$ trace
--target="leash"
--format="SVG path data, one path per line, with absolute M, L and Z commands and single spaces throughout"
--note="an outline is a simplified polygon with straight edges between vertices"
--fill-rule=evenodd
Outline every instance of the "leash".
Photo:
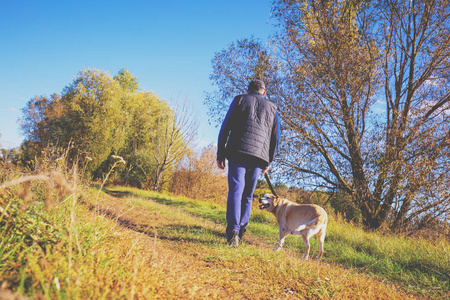
M 278 197 L 278 195 L 277 195 L 273 186 L 271 182 L 267 172 L 263 174 L 265 175 L 264 176 L 268 184 L 270 189 L 272 192 L 274 196 Z

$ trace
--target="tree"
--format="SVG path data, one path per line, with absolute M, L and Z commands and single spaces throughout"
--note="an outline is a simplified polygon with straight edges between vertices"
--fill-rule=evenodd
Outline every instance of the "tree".
M 139 83 L 138 81 L 127 69 L 123 68 L 118 73 L 114 78 L 119 83 L 123 90 L 124 90 L 131 93 L 137 92 L 139 89 Z
M 154 142 L 158 135 L 163 134 L 160 130 L 161 119 L 168 115 L 172 114 L 172 110 L 166 102 L 158 98 L 155 94 L 148 92 L 141 92 L 131 95 L 127 102 L 126 111 L 131 115 L 128 131 L 127 140 L 123 149 L 119 152 L 128 164 L 122 173 L 122 177 L 126 183 L 143 188 L 149 188 L 154 189 L 154 184 L 158 167 L 154 154 L 159 145 Z
M 273 13 L 281 30 L 273 39 L 274 52 L 260 44 L 256 56 L 271 57 L 261 67 L 271 75 L 263 78 L 267 81 L 272 100 L 278 104 L 282 121 L 282 138 L 278 158 L 278 171 L 283 176 L 302 185 L 343 192 L 360 208 L 364 224 L 371 228 L 377 228 L 388 222 L 395 230 L 427 217 L 446 219 L 445 213 L 450 210 L 450 194 L 446 188 L 450 182 L 450 101 L 450 44 L 450 4 L 446 1 L 429 0 L 399 1 L 384 0 L 374 1 L 315 1 L 311 0 L 289 1 L 274 1 Z M 211 78 L 224 89 L 234 87 L 240 76 L 235 74 L 239 71 L 229 63 L 227 72 Z M 224 55 L 231 60 L 242 59 L 250 71 L 255 69 L 255 57 L 249 60 L 242 56 L 243 50 L 230 50 L 216 54 L 216 58 Z M 227 66 L 219 66 L 225 59 L 213 60 L 215 71 Z M 222 94 L 209 102 L 226 102 Z
M 88 152 L 93 160 L 90 165 L 94 171 L 112 153 L 116 153 L 120 150 L 124 143 L 126 131 L 127 115 L 123 111 L 123 106 L 122 97 L 123 91 L 119 83 L 115 80 L 106 72 L 93 69 L 91 70 L 83 70 L 73 82 L 64 89 L 61 99 L 64 109 L 64 114 L 59 121 L 64 132 L 60 139 L 64 146 L 72 141 L 81 152 Z
M 81 71 L 71 84 L 66 87 L 61 95 L 54 94 L 50 97 L 37 96 L 30 100 L 23 110 L 22 129 L 27 139 L 22 145 L 24 152 L 23 159 L 30 162 L 41 155 L 44 150 L 53 146 L 65 148 L 73 144 L 73 155 L 84 154 L 92 159 L 86 170 L 96 178 L 100 178 L 109 171 L 111 154 L 119 154 L 126 159 L 127 165 L 120 168 L 116 174 L 126 183 L 141 187 L 150 187 L 156 190 L 160 189 L 174 164 L 183 154 L 192 141 L 196 132 L 195 121 L 187 107 L 178 112 L 151 92 L 139 91 L 139 81 L 125 69 L 121 69 L 116 76 L 112 77 L 105 71 L 90 69 Z
M 450 47 L 450 5 L 448 1 L 413 1 L 404 3 L 400 1 L 380 1 L 375 8 L 380 14 L 379 29 L 376 39 L 381 51 L 384 102 L 386 107 L 386 119 L 381 125 L 385 127 L 383 142 L 385 146 L 384 150 L 380 155 L 377 180 L 373 193 L 376 199 L 362 210 L 363 214 L 372 213 L 375 217 L 375 225 L 387 219 L 393 206 L 393 226 L 398 228 L 417 217 L 436 218 L 443 216 L 450 208 L 450 195 L 446 187 L 450 182 L 449 172 L 450 168 L 449 151 L 450 135 L 449 116 L 450 100 Z M 385 13 L 383 6 L 390 7 Z
M 155 177 L 153 183 L 153 190 L 158 191 L 167 180 L 167 172 L 174 167 L 176 162 L 182 159 L 195 141 L 198 125 L 192 110 L 186 101 L 177 107 L 172 111 L 165 111 L 157 118 L 157 130 L 152 139 L 153 148 L 152 149 L 152 154 L 156 164 Z
M 62 116 L 62 106 L 60 101 L 61 97 L 57 94 L 54 94 L 49 97 L 43 96 L 36 96 L 29 100 L 25 108 L 22 109 L 23 117 L 21 120 L 21 127 L 22 131 L 29 141 L 45 145 L 54 141 L 55 140 L 55 135 L 59 136 L 56 129 L 53 125 L 54 120 Z
M 128 115 L 123 112 L 123 91 L 119 82 L 115 80 L 106 72 L 94 69 L 81 71 L 69 86 L 64 88 L 62 95 L 53 94 L 50 98 L 43 96 L 37 96 L 30 100 L 24 109 L 21 127 L 26 137 L 27 149 L 35 149 L 38 156 L 40 151 L 51 145 L 66 148 L 72 142 L 79 153 L 87 152 L 93 160 L 88 169 L 92 172 L 96 170 L 109 155 L 117 151 L 123 146 Z
M 171 183 L 170 191 L 174 193 L 197 199 L 209 200 L 223 203 L 227 197 L 227 182 L 226 175 L 223 170 L 218 169 L 216 165 L 215 160 L 217 150 L 213 145 L 209 145 L 201 150 L 201 153 L 195 152 L 187 153 L 181 161 L 177 165 Z
M 248 84 L 253 78 L 264 78 L 266 82 L 275 82 L 276 78 L 278 65 L 272 61 L 272 57 L 269 52 L 261 43 L 261 41 L 253 38 L 239 40 L 235 43 L 231 43 L 228 48 L 217 53 L 212 60 L 213 73 L 208 77 L 219 90 L 211 93 L 206 93 L 204 104 L 208 106 L 209 110 L 209 118 L 220 125 L 235 95 L 246 93 Z M 268 85 L 267 97 L 270 97 L 272 85 Z

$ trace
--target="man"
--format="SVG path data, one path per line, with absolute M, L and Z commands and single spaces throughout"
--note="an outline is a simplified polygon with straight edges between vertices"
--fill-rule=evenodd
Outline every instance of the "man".
M 237 95 L 231 104 L 221 127 L 218 139 L 217 166 L 221 169 L 225 169 L 225 157 L 228 161 L 228 193 L 226 217 L 227 221 L 226 235 L 228 244 L 237 247 L 244 234 L 250 218 L 254 190 L 259 176 L 267 171 L 274 157 L 279 140 L 279 122 L 276 105 L 272 103 L 265 98 L 266 91 L 264 82 L 260 80 L 254 80 L 249 83 L 247 94 Z

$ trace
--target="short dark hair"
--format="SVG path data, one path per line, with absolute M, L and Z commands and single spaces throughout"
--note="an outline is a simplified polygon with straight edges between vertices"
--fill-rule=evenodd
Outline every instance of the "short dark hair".
M 253 92 L 263 89 L 261 90 L 265 90 L 265 85 L 263 81 L 258 79 L 251 81 L 248 86 L 248 90 L 249 92 Z

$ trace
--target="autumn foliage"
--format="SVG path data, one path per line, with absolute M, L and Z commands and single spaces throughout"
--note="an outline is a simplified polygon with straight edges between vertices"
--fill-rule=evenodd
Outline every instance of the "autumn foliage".
M 173 175 L 173 180 L 171 184 L 170 191 L 176 194 L 185 196 L 196 199 L 203 199 L 221 203 L 226 203 L 228 188 L 227 184 L 226 173 L 218 168 L 215 163 L 216 159 L 216 150 L 214 146 L 211 145 L 204 148 L 200 153 L 192 152 L 185 156 L 185 157 L 176 170 Z
M 108 72 L 95 69 L 85 69 L 60 93 L 49 96 L 36 96 L 30 99 L 23 111 L 21 127 L 26 139 L 21 146 L 21 163 L 32 169 L 35 168 L 37 159 L 43 157 L 44 152 L 54 148 L 71 148 L 69 161 L 81 156 L 90 162 L 85 166 L 86 174 L 94 179 L 102 179 L 108 172 L 111 165 L 111 155 L 120 155 L 125 159 L 126 165 L 119 169 L 114 178 L 122 183 L 155 190 L 163 190 L 170 179 L 175 165 L 189 149 L 189 145 L 196 135 L 196 119 L 185 110 L 178 110 L 151 92 L 140 90 L 138 80 L 125 69 L 120 70 L 116 76 L 111 76 Z

